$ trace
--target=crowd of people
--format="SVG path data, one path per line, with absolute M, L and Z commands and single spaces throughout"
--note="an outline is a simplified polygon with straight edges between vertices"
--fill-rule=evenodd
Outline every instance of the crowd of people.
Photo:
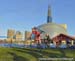
M 50 38 L 49 34 L 45 34 L 45 35 L 44 39 L 41 39 L 41 34 L 42 34 L 35 26 L 33 29 L 32 27 L 32 32 L 30 36 L 30 39 L 33 40 L 34 40 L 35 44 L 40 45 L 41 44 L 45 44 L 48 48 L 49 46 L 49 45 L 52 41 Z

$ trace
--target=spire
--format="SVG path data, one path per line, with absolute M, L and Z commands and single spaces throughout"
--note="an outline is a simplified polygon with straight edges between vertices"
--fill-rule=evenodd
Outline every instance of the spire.
M 48 7 L 48 12 L 47 23 L 52 22 L 51 12 L 51 8 L 49 4 Z

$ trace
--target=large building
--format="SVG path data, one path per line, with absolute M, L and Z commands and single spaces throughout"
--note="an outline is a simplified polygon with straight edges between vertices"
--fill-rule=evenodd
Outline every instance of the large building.
M 27 31 L 25 31 L 25 40 L 28 40 L 31 34 L 31 32 Z
M 10 29 L 7 31 L 7 42 L 18 42 L 23 40 L 23 34 L 19 31 L 17 31 Z
M 42 39 L 45 35 L 46 34 L 50 34 L 48 35 L 52 38 L 56 36 L 57 35 L 62 33 L 63 34 L 67 34 L 67 25 L 65 24 L 57 24 L 53 22 L 52 21 L 51 11 L 51 7 L 49 6 L 48 5 L 48 10 L 47 23 L 40 25 L 38 27 L 39 30 L 43 31 L 42 35 L 43 33 Z
M 22 41 L 23 37 L 22 33 L 20 31 L 16 31 L 15 37 L 16 41 Z
M 15 32 L 15 30 L 9 29 L 7 32 L 7 38 L 14 38 Z
M 7 40 L 8 42 L 15 41 L 15 37 L 14 39 L 15 34 L 15 30 L 9 29 L 7 32 Z
M 52 39 L 54 44 L 58 46 L 61 44 L 74 45 L 75 43 L 75 37 L 69 36 L 67 32 L 67 25 L 65 24 L 59 24 L 52 22 L 51 10 L 50 6 L 48 6 L 48 10 L 47 23 L 40 25 L 37 27 L 39 31 L 43 32 L 40 34 L 42 35 L 41 38 L 43 39 L 47 33 L 48 35 L 49 33 L 50 38 Z M 69 43 L 70 42 L 72 43 Z

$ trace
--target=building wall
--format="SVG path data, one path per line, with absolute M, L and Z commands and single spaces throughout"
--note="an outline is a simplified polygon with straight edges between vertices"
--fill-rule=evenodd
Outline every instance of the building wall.
M 17 42 L 18 41 L 22 41 L 23 36 L 21 32 L 19 31 L 17 31 L 15 37 Z
M 15 30 L 9 29 L 7 32 L 7 37 L 9 38 L 13 38 L 15 34 Z
M 9 29 L 7 32 L 7 38 L 6 40 L 9 44 L 12 40 L 13 43 L 15 41 L 15 37 L 14 39 L 15 34 L 15 30 Z
M 28 40 L 31 34 L 31 32 L 27 31 L 25 31 L 25 40 Z
M 44 30 L 43 34 L 50 34 L 48 35 L 52 38 L 60 34 L 67 34 L 67 29 L 66 29 L 62 26 L 58 24 L 54 23 L 49 23 L 45 24 L 38 26 L 38 29 L 42 30 L 43 32 Z
M 66 29 L 67 29 L 67 24 L 59 24 Z

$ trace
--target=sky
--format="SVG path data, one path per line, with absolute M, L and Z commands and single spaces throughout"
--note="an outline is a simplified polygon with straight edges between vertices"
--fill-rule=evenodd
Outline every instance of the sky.
M 7 34 L 7 30 L 9 29 L 13 29 L 17 31 L 19 30 L 20 31 L 24 33 L 25 30 L 29 30 L 30 31 L 32 27 L 40 25 L 46 23 L 47 19 L 48 5 L 49 3 L 51 6 L 52 16 L 53 22 L 57 23 L 58 24 L 65 24 L 63 23 L 67 24 L 68 28 L 67 28 L 69 35 L 71 35 L 75 36 L 75 0 L 0 0 L 0 36 L 6 36 Z

